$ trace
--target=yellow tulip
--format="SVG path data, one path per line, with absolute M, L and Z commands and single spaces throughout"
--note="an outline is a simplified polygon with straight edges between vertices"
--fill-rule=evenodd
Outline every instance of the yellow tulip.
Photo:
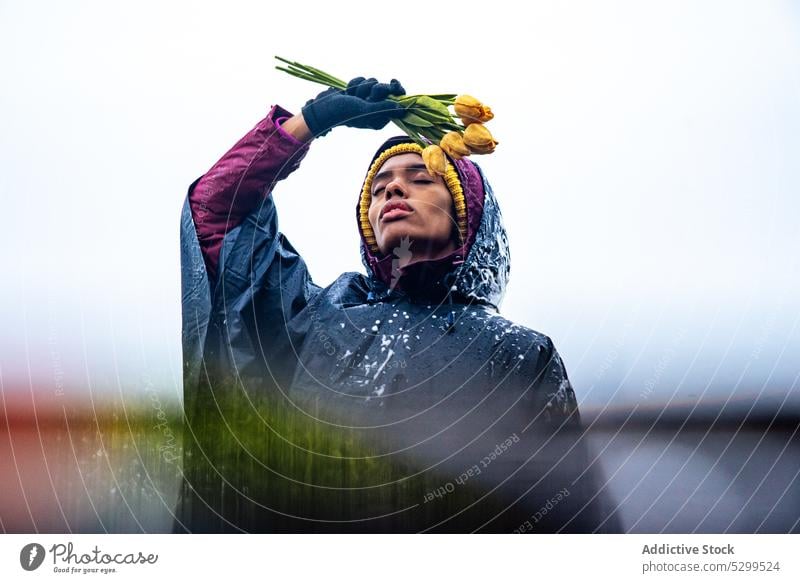
M 447 163 L 444 151 L 437 145 L 428 145 L 421 153 L 422 157 L 428 171 L 432 176 L 439 175 L 444 175 L 446 171 Z
M 494 115 L 489 107 L 485 105 L 475 98 L 469 95 L 461 95 L 456 98 L 454 105 L 455 112 L 461 119 L 462 123 L 466 126 L 475 123 L 484 123 L 493 119 Z
M 463 140 L 472 153 L 481 154 L 489 154 L 493 152 L 498 142 L 493 137 L 489 131 L 485 126 L 479 123 L 473 123 L 465 128 Z
M 440 144 L 441 149 L 454 160 L 459 160 L 461 157 L 470 155 L 470 150 L 466 145 L 460 133 L 456 131 L 450 131 L 441 139 Z

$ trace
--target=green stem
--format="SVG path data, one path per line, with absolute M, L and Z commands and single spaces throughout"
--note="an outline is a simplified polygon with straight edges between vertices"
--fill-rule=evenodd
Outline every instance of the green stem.
M 420 128 L 420 134 L 421 134 L 430 140 L 435 144 L 439 143 L 444 135 L 444 132 L 435 127 L 428 128 Z
M 420 137 L 419 133 L 407 126 L 401 121 L 397 119 L 394 119 L 393 122 L 404 132 L 410 137 L 419 145 L 424 148 L 426 145 Z
M 342 89 L 346 89 L 347 85 L 344 81 L 311 66 L 306 66 L 306 68 L 315 73 L 327 79 L 334 87 Z
M 412 107 L 407 109 L 407 110 L 421 118 L 436 125 L 452 124 L 453 122 L 452 116 L 449 115 L 445 116 L 437 111 L 423 107 Z
M 319 83 L 323 84 L 327 84 L 332 87 L 342 89 L 346 89 L 346 83 L 340 79 L 337 78 L 314 67 L 294 61 L 290 61 L 276 55 L 275 58 L 308 75 L 317 78 Z
M 307 80 L 317 83 L 322 83 L 321 80 L 307 73 L 299 71 L 294 69 L 290 69 L 278 66 L 275 67 L 275 68 L 296 77 Z

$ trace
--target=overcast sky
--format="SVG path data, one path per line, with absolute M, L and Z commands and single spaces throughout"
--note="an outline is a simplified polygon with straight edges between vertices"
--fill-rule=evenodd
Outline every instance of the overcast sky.
M 0 376 L 5 390 L 65 391 L 136 394 L 151 386 L 171 397 L 181 394 L 179 216 L 187 187 L 277 103 L 294 112 L 323 88 L 276 71 L 273 54 L 308 63 L 346 79 L 359 75 L 400 79 L 409 93 L 469 93 L 487 102 L 497 114 L 490 127 L 500 143 L 495 154 L 477 158 L 499 197 L 511 243 L 512 275 L 502 314 L 550 336 L 562 355 L 581 403 L 588 408 L 647 401 L 751 400 L 763 390 L 779 403 L 791 388 L 800 367 L 798 233 L 800 170 L 800 10 L 795 2 L 528 2 L 523 16 L 507 3 L 461 1 L 427 11 L 414 3 L 189 3 L 171 6 L 156 2 L 0 2 L 0 128 L 3 284 L 0 288 Z M 361 270 L 353 208 L 366 166 L 377 145 L 397 130 L 369 131 L 346 128 L 315 141 L 301 167 L 274 191 L 283 231 L 307 261 L 315 282 L 325 286 L 343 271 Z M 325 198 L 324 214 L 308 210 Z

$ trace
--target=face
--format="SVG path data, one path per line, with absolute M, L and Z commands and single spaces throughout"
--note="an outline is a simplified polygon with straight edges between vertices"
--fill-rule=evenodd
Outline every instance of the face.
M 442 176 L 430 176 L 420 155 L 413 152 L 389 157 L 377 172 L 372 184 L 372 195 L 369 210 L 369 217 L 380 251 L 387 256 L 400 246 L 406 236 L 411 244 L 410 249 L 414 260 L 433 259 L 447 255 L 457 248 L 458 230 L 452 198 Z

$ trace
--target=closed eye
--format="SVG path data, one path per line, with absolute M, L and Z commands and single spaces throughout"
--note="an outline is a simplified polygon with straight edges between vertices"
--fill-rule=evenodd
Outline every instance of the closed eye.
M 411 181 L 417 184 L 430 184 L 435 182 L 434 180 L 427 178 L 421 178 Z M 378 196 L 381 192 L 385 190 L 385 186 L 381 186 L 372 192 L 372 196 L 374 197 Z

